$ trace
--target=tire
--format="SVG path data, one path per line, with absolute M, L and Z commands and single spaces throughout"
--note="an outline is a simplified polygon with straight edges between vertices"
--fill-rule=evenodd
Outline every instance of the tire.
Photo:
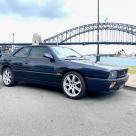
M 86 94 L 86 86 L 85 81 L 81 74 L 77 73 L 79 72 L 72 71 L 70 72 L 68 72 L 63 76 L 61 86 L 62 84 L 62 89 L 64 93 L 68 98 L 75 99 L 79 99 L 85 96 Z
M 4 69 L 2 73 L 2 79 L 5 86 L 10 87 L 16 85 L 17 82 L 16 82 L 12 71 L 10 67 L 9 69 L 8 67 Z

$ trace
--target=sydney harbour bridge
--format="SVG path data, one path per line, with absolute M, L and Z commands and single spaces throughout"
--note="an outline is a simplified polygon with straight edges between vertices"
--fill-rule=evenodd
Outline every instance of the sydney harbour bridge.
M 94 45 L 98 43 L 97 35 L 97 31 L 98 27 L 97 28 L 97 23 L 94 23 L 90 24 L 84 25 L 69 29 L 54 36 L 52 36 L 44 40 L 43 43 L 39 43 L 45 45 L 47 44 L 50 45 L 85 45 L 87 44 Z M 136 45 L 136 26 L 134 25 L 127 24 L 121 23 L 105 22 L 107 23 L 100 23 L 99 26 L 99 44 L 103 44 L 110 45 L 108 44 L 118 45 L 116 44 L 125 45 Z M 21 46 L 26 45 L 30 45 L 33 43 L 14 43 L 14 45 L 19 45 Z M 1 46 L 8 46 L 13 45 L 13 43 L 0 43 Z
M 98 24 L 96 23 L 89 24 L 80 26 L 73 28 L 70 29 L 60 33 L 54 36 L 52 36 L 44 40 L 40 45 L 93 45 L 91 46 L 100 44 L 109 45 L 114 45 L 112 46 L 119 45 L 136 45 L 136 26 L 134 25 L 126 24 L 122 23 L 106 22 L 104 23 L 99 23 L 99 40 L 98 37 Z M 0 47 L 9 48 L 17 46 L 17 47 L 21 46 L 32 45 L 32 43 L 0 43 Z
M 44 42 L 45 44 L 56 45 L 56 44 L 59 45 L 85 45 L 90 44 L 94 45 L 98 43 L 97 35 L 97 31 L 98 27 L 97 28 L 97 23 L 92 23 L 94 24 L 89 24 L 80 26 L 67 30 L 49 38 L 45 39 Z M 118 45 L 116 44 L 125 45 L 136 45 L 136 26 L 128 24 L 120 23 L 106 22 L 108 23 L 100 23 L 99 26 L 99 44 L 107 44 L 107 45 L 111 44 Z

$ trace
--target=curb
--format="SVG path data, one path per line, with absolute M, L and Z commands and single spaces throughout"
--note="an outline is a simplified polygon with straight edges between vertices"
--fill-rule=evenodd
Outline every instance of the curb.
M 136 91 L 136 87 L 125 85 L 125 88 L 128 89 Z

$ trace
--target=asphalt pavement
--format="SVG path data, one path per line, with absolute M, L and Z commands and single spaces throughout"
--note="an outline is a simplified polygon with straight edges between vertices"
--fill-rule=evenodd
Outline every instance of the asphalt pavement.
M 45 86 L 39 86 L 27 84 L 20 84 L 14 87 L 4 87 L 0 79 L 0 136 L 135 136 L 136 134 L 136 91 L 129 90 L 125 89 L 121 89 L 120 91 L 106 95 L 89 95 L 84 98 L 80 100 L 72 100 L 65 97 L 61 92 L 54 88 L 49 88 Z

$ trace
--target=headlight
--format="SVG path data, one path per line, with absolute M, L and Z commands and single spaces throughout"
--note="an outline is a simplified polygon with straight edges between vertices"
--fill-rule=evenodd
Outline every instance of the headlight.
M 117 71 L 111 71 L 109 75 L 109 77 L 110 79 L 117 78 Z

